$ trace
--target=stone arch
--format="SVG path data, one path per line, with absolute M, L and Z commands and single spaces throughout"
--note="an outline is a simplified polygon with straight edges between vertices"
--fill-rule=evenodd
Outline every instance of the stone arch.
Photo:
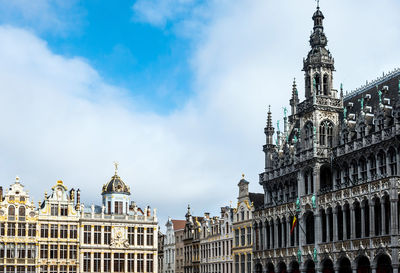
M 272 262 L 268 262 L 266 266 L 266 273 L 275 273 L 275 268 L 273 263 Z
M 290 273 L 300 273 L 300 268 L 299 263 L 295 260 L 294 260 L 290 263 L 289 267 Z
M 344 256 L 338 261 L 339 267 L 339 273 L 352 273 L 351 263 L 349 259 L 345 256 Z
M 334 273 L 334 266 L 332 260 L 328 258 L 324 259 L 321 263 L 322 273 Z
M 379 273 L 392 273 L 393 271 L 391 258 L 386 254 L 381 254 L 376 257 L 376 272 Z
M 313 260 L 312 259 L 308 259 L 305 263 L 304 265 L 305 267 L 306 273 L 315 273 L 315 264 Z
M 306 243 L 309 244 L 313 244 L 315 241 L 315 232 L 314 217 L 314 213 L 310 210 L 306 212 L 303 217 L 305 217 L 306 236 Z
M 277 266 L 278 272 L 276 273 L 287 273 L 287 267 L 285 263 L 286 262 L 280 261 Z
M 255 272 L 258 273 L 263 273 L 263 268 L 261 263 L 257 263 L 255 266 Z
M 364 255 L 363 255 L 356 258 L 357 269 L 357 273 L 369 273 L 371 272 L 371 268 L 369 258 Z

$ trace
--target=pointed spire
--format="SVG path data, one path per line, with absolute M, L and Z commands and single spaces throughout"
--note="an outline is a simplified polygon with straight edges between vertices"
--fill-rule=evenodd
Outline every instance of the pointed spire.
M 265 129 L 264 128 L 264 133 L 265 133 L 267 138 L 266 140 L 266 144 L 269 145 L 273 145 L 273 142 L 274 128 L 272 124 L 272 115 L 271 111 L 270 106 L 269 106 L 267 118 L 267 125 Z
M 270 104 L 268 109 L 267 124 L 267 128 L 271 128 L 272 126 L 272 114 L 270 108 Z

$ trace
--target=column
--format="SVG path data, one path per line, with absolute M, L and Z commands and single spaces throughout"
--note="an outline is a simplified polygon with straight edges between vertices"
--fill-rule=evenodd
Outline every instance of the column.
M 124 261 L 125 259 L 124 264 L 124 272 L 128 272 L 128 254 L 126 253 L 124 253 Z M 156 258 L 155 260 L 157 260 Z
M 348 212 L 346 208 L 345 210 L 345 206 L 342 207 L 343 224 L 343 240 L 347 239 L 347 218 L 346 216 Z
M 90 255 L 90 272 L 94 272 L 94 252 L 91 252 Z
M 100 271 L 104 271 L 104 252 L 101 252 L 100 257 L 101 258 L 100 263 Z
M 291 226 L 290 218 L 287 218 L 286 226 L 287 240 L 287 247 L 290 247 L 291 245 L 291 238 L 290 234 Z
M 355 212 L 354 205 L 350 207 L 350 211 L 351 215 L 350 219 L 351 235 L 351 239 L 354 239 L 355 237 L 355 226 L 356 222 L 355 217 Z
M 330 235 L 331 233 L 331 222 L 330 215 L 332 212 L 331 210 L 330 214 L 328 209 L 327 212 L 325 215 L 326 221 L 325 220 L 326 224 L 326 228 L 327 226 L 326 231 L 326 241 L 329 242 L 331 241 Z
M 315 214 L 314 229 L 314 241 L 316 244 L 320 244 L 322 241 L 322 217 L 320 215 L 320 211 L 317 211 L 319 212 Z
M 365 230 L 365 203 L 363 202 L 361 202 L 361 230 L 361 237 L 364 238 L 365 238 L 365 233 L 366 235 Z
M 285 221 L 287 220 L 283 221 L 282 219 L 281 226 L 281 232 L 282 230 L 281 234 L 282 238 L 281 237 L 282 243 L 282 248 L 285 248 L 287 243 L 287 239 L 285 242 L 285 237 L 286 233 L 285 228 Z
M 278 246 L 278 221 L 275 221 L 274 224 L 274 242 L 275 240 L 274 247 L 277 248 Z
M 397 234 L 398 234 L 398 205 L 397 207 L 398 201 L 398 196 L 396 192 L 395 191 L 392 199 L 391 197 L 391 233 L 392 235 Z M 400 171 L 399 168 L 398 171 Z
M 384 198 L 381 198 L 381 234 L 379 235 L 384 235 L 386 232 L 386 228 L 385 223 L 386 223 L 385 206 L 385 202 Z
M 370 210 L 369 208 L 370 217 L 369 221 L 370 229 L 370 237 L 375 236 L 375 224 L 374 207 L 375 201 L 373 200 L 369 200 L 370 202 L 369 201 Z
M 111 257 L 111 270 L 109 271 L 114 272 L 114 253 L 112 250 L 110 255 Z
M 81 272 L 85 272 L 83 270 L 83 265 L 84 257 L 83 259 L 84 255 L 83 252 L 80 251 L 79 255 L 80 257 L 79 265 L 80 269 L 79 271 Z
M 301 246 L 303 246 L 305 244 L 305 240 L 304 233 L 301 231 L 299 231 L 298 245 Z M 300 218 L 300 215 L 298 221 L 297 229 L 300 229 L 300 224 L 303 228 L 304 226 L 304 218 L 302 215 Z
M 273 233 L 274 225 L 270 223 L 269 227 L 270 231 L 270 249 L 273 249 L 274 247 L 274 238 Z

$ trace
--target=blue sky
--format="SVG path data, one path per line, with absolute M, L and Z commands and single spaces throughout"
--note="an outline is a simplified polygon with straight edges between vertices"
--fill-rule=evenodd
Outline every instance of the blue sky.
M 264 168 L 263 143 L 267 109 L 271 105 L 274 123 L 283 116 L 283 107 L 288 105 L 293 78 L 297 79 L 300 96 L 304 96 L 302 61 L 309 51 L 309 37 L 313 24 L 311 18 L 315 8 L 315 1 L 229 0 L 146 0 L 126 1 L 0 0 L 0 125 L 0 185 L 7 187 L 18 174 L 36 202 L 61 178 L 69 188 L 80 188 L 85 205 L 99 204 L 101 187 L 113 174 L 113 162 L 118 160 L 120 176 L 132 189 L 132 198 L 142 207 L 149 205 L 158 209 L 162 226 L 168 217 L 182 218 L 189 202 L 194 214 L 201 215 L 206 211 L 218 215 L 219 207 L 235 203 L 238 182 L 244 172 L 253 192 L 264 191 L 258 183 L 258 175 Z M 390 70 L 400 66 L 400 16 L 400 2 L 396 0 L 327 0 L 321 3 L 329 48 L 335 59 L 334 88 L 338 89 L 341 83 L 350 91 Z

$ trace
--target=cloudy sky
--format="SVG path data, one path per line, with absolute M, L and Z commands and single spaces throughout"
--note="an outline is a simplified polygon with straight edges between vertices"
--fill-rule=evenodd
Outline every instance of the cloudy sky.
M 243 172 L 251 183 L 251 190 L 261 192 L 258 177 L 264 166 L 262 148 L 266 138 L 263 133 L 268 105 L 272 107 L 274 120 L 282 118 L 282 107 L 287 106 L 294 76 L 303 97 L 302 61 L 309 49 L 308 41 L 312 25 L 311 17 L 316 5 L 314 0 L 248 0 L 142 0 L 100 1 L 0 0 L 0 123 L 0 184 L 6 188 L 18 174 L 36 202 L 61 178 L 70 188 L 81 188 L 83 201 L 88 205 L 101 202 L 101 187 L 113 174 L 113 161 L 120 162 L 120 175 L 131 188 L 133 199 L 141 206 L 157 207 L 162 227 L 167 217 L 183 218 L 187 204 L 191 203 L 194 214 L 217 213 L 220 206 L 235 204 L 238 180 Z M 325 30 L 329 40 L 329 47 L 336 61 L 335 87 L 343 83 L 345 90 L 351 90 L 391 70 L 400 66 L 400 2 L 396 0 L 327 0 L 320 3 L 325 16 Z

